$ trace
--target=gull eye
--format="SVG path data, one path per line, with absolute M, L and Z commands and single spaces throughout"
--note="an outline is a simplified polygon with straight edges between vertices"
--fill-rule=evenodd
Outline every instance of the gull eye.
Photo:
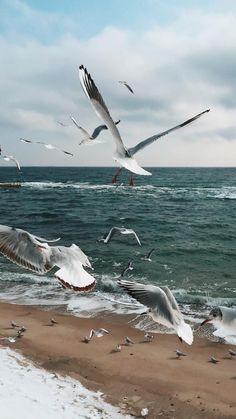
M 216 314 L 213 314 L 213 317 L 216 317 Z

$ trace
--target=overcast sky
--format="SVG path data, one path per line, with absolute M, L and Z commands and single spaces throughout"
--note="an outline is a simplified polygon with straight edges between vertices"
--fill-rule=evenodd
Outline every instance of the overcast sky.
M 83 127 L 90 132 L 101 123 L 83 92 L 79 82 L 78 71 L 80 63 L 87 67 L 100 91 L 114 119 L 121 119 L 119 129 L 125 145 L 130 146 L 154 134 L 171 127 L 208 108 L 210 112 L 193 124 L 163 138 L 137 154 L 137 160 L 143 166 L 236 166 L 236 1 L 184 0 L 51 0 L 0 0 L 0 48 L 1 64 L 0 68 L 1 108 L 0 118 L 1 134 L 0 142 L 4 153 L 16 156 L 22 165 L 83 166 L 113 166 L 114 141 L 108 131 L 101 134 L 100 138 L 105 143 L 92 146 L 79 146 L 82 136 L 75 126 L 61 127 L 57 121 L 71 125 L 69 116 L 73 115 Z M 29 145 L 19 142 L 20 137 L 51 143 L 75 154 L 73 158 L 57 151 L 50 151 L 38 145 Z M 135 96 L 117 81 L 126 80 L 133 88 Z M 0 166 L 11 164 L 1 160 Z

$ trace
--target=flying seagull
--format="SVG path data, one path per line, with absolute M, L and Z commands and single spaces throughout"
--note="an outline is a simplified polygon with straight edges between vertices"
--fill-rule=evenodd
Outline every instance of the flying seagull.
M 20 165 L 17 159 L 13 156 L 10 156 L 7 155 L 3 156 L 3 159 L 6 161 L 13 161 L 16 165 L 19 171 L 21 170 Z
M 96 127 L 91 135 L 81 126 L 79 125 L 75 119 L 71 115 L 71 119 L 76 126 L 81 132 L 85 138 L 78 144 L 81 145 L 85 143 L 89 143 L 87 144 L 102 142 L 98 140 L 94 141 L 103 130 L 107 130 L 108 129 L 106 125 L 100 125 Z M 119 120 L 115 122 L 115 126 L 116 125 L 120 123 L 120 120 Z
M 226 338 L 231 335 L 236 335 L 236 309 L 220 306 L 212 309 L 209 314 L 209 317 L 202 322 L 200 326 L 202 326 L 207 323 L 210 322 L 216 327 L 216 329 L 213 333 L 214 335 L 222 338 Z
M 51 150 L 55 150 L 53 149 L 63 152 L 65 154 L 72 156 L 73 156 L 73 154 L 58 147 L 51 144 L 46 143 L 41 141 L 37 141 L 27 140 L 23 138 L 20 138 L 20 141 L 26 143 L 31 143 L 43 145 L 46 148 Z
M 79 68 L 79 73 L 81 85 L 85 93 L 98 115 L 104 122 L 110 130 L 114 138 L 116 146 L 116 150 L 113 158 L 119 165 L 136 174 L 141 175 L 150 175 L 152 174 L 142 168 L 133 157 L 136 153 L 155 141 L 171 132 L 183 127 L 194 121 L 210 110 L 208 109 L 200 113 L 180 124 L 163 132 L 156 134 L 140 142 L 135 147 L 128 148 L 125 146 L 118 130 L 101 95 L 94 82 L 87 70 L 82 64 Z M 115 181 L 117 174 L 112 178 Z M 119 167 L 118 171 L 120 171 Z
M 131 282 L 124 280 L 118 280 L 118 285 L 123 288 L 134 298 L 141 303 L 149 308 L 149 310 L 141 314 L 147 314 L 151 316 L 154 321 L 164 325 L 175 330 L 181 341 L 183 340 L 190 345 L 193 343 L 193 333 L 191 328 L 184 320 L 177 303 L 172 293 L 168 287 L 164 286 L 160 287 Z
M 119 81 L 117 82 L 127 87 L 128 90 L 133 94 L 134 94 L 134 92 L 130 86 L 131 85 L 127 85 L 129 84 L 125 81 Z
M 141 258 L 143 260 L 145 260 L 151 262 L 152 261 L 151 257 L 152 253 L 156 250 L 153 248 L 148 254 Z
M 0 252 L 13 262 L 25 268 L 42 275 L 50 271 L 54 266 L 60 268 L 55 273 L 55 275 L 62 285 L 75 291 L 90 291 L 95 285 L 96 279 L 84 270 L 83 266 L 92 268 L 88 258 L 78 246 L 73 243 L 70 247 L 60 246 L 51 246 L 47 244 L 60 240 L 48 240 L 34 235 L 22 229 L 0 225 Z
M 64 127 L 68 127 L 71 126 L 60 121 L 56 121 L 60 126 Z
M 125 268 L 123 269 L 120 276 L 123 277 L 124 277 L 127 271 L 129 270 L 133 270 L 132 261 L 129 261 Z
M 112 227 L 109 232 L 105 234 L 103 238 L 101 238 L 97 241 L 102 242 L 103 242 L 106 244 L 108 244 L 111 240 L 113 236 L 117 233 L 119 233 L 123 235 L 130 235 L 130 234 L 134 235 L 135 238 L 140 246 L 141 246 L 141 243 L 137 235 L 133 229 L 129 229 L 122 227 L 123 228 L 116 227 Z
M 85 336 L 83 339 L 84 344 L 85 343 L 89 343 L 90 339 L 91 340 L 93 336 L 99 337 L 103 337 L 105 334 L 109 334 L 109 331 L 105 330 L 107 329 L 101 328 L 99 329 L 91 329 L 89 336 Z

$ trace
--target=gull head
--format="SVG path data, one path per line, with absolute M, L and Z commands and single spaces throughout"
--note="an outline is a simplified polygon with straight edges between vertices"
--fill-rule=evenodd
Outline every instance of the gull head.
M 212 309 L 209 314 L 209 317 L 202 322 L 200 326 L 202 326 L 207 323 L 210 322 L 214 321 L 215 320 L 222 321 L 222 317 L 223 317 L 221 309 L 218 307 L 216 307 Z

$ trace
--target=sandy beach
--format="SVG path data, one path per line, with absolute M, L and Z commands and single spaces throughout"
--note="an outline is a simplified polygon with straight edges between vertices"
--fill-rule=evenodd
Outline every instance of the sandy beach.
M 0 336 L 12 336 L 16 332 L 10 327 L 10 322 L 13 318 L 17 323 L 24 325 L 27 329 L 23 337 L 18 339 L 16 343 L 8 343 L 1 341 L 1 345 L 7 345 L 21 353 L 32 360 L 38 365 L 50 371 L 77 379 L 86 387 L 93 390 L 101 390 L 106 396 L 106 400 L 112 404 L 120 407 L 121 412 L 139 416 L 142 408 L 147 407 L 149 411 L 149 418 L 157 418 L 162 417 L 182 419 L 186 418 L 232 418 L 236 416 L 236 402 L 235 398 L 236 382 L 236 360 L 231 360 L 228 355 L 229 345 L 212 342 L 204 338 L 196 337 L 192 346 L 181 343 L 175 335 L 156 334 L 153 341 L 149 343 L 144 342 L 144 333 L 132 327 L 127 323 L 131 318 L 127 316 L 101 315 L 99 317 L 86 319 L 64 314 L 57 310 L 47 311 L 38 307 L 14 305 L 6 303 L 0 303 Z M 101 338 L 95 338 L 88 344 L 82 342 L 83 337 L 89 334 L 90 329 L 104 327 L 111 333 Z M 180 360 L 176 359 L 175 352 L 177 347 L 188 355 Z M 124 346 L 124 336 L 129 336 L 135 343 L 130 346 Z M 207 361 L 212 354 L 220 360 L 219 364 L 212 364 Z M 117 353 L 112 351 L 118 343 L 122 344 L 122 351 Z M 50 326 L 50 320 L 52 316 L 59 322 L 56 326 Z

